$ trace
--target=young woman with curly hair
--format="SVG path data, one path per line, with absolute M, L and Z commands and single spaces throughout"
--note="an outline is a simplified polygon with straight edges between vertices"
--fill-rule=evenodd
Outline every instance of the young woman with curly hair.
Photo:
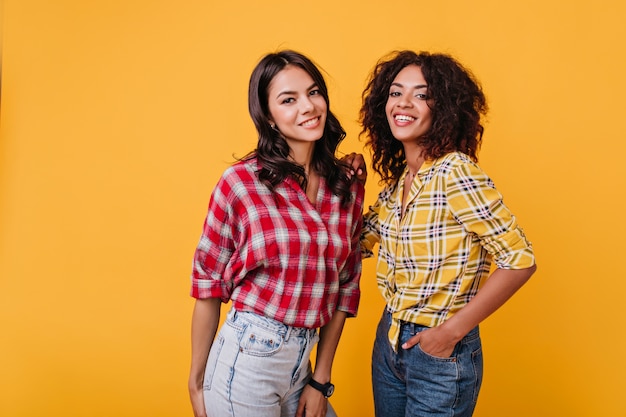
M 378 242 L 377 284 L 386 302 L 386 307 L 378 326 L 372 359 L 372 377 L 376 417 L 422 416 L 472 416 L 482 379 L 482 353 L 478 324 L 501 306 L 529 279 L 536 269 L 532 247 L 491 180 L 476 163 L 483 132 L 481 117 L 487 113 L 486 99 L 479 84 L 470 72 L 449 55 L 400 51 L 377 62 L 364 92 L 361 113 L 362 131 L 372 152 L 373 169 L 380 175 L 385 186 L 375 203 L 365 215 L 361 243 L 365 256 L 371 256 L 374 245 Z M 489 276 L 492 260 L 497 267 Z

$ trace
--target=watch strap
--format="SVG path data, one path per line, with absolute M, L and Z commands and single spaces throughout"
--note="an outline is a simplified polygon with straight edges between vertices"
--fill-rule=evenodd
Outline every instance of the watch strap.
M 334 390 L 334 385 L 330 382 L 323 384 L 320 383 L 311 378 L 308 383 L 311 386 L 322 393 L 325 397 L 326 398 L 328 398 L 333 394 Z

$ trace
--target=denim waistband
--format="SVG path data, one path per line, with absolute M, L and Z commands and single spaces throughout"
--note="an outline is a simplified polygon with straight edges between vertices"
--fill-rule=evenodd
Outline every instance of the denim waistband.
M 232 307 L 228 314 L 227 319 L 236 326 L 242 322 L 245 323 L 249 323 L 258 326 L 282 336 L 287 340 L 291 337 L 301 337 L 309 339 L 318 331 L 314 327 L 313 329 L 290 326 L 273 319 L 251 312 L 240 312 L 233 308 Z

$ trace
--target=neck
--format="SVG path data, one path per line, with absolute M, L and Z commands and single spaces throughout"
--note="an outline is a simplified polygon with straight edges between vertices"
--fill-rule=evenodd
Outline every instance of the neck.
M 307 175 L 308 175 L 310 171 L 310 167 L 313 155 L 314 147 L 315 143 L 299 143 L 294 145 L 290 145 L 290 156 L 292 160 L 298 164 L 303 166 Z
M 417 145 L 412 145 L 408 144 L 404 146 L 406 162 L 408 170 L 410 175 L 415 176 L 425 159 L 423 155 L 424 150 L 421 146 Z

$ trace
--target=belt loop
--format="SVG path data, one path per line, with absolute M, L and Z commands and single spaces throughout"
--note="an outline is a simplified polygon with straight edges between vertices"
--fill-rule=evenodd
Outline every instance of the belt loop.
M 285 326 L 287 329 L 285 333 L 285 341 L 286 343 L 289 339 L 292 329 L 292 327 L 290 326 Z
M 231 309 L 228 313 L 227 318 L 230 319 L 231 322 L 235 322 L 237 315 L 237 310 L 231 307 Z

